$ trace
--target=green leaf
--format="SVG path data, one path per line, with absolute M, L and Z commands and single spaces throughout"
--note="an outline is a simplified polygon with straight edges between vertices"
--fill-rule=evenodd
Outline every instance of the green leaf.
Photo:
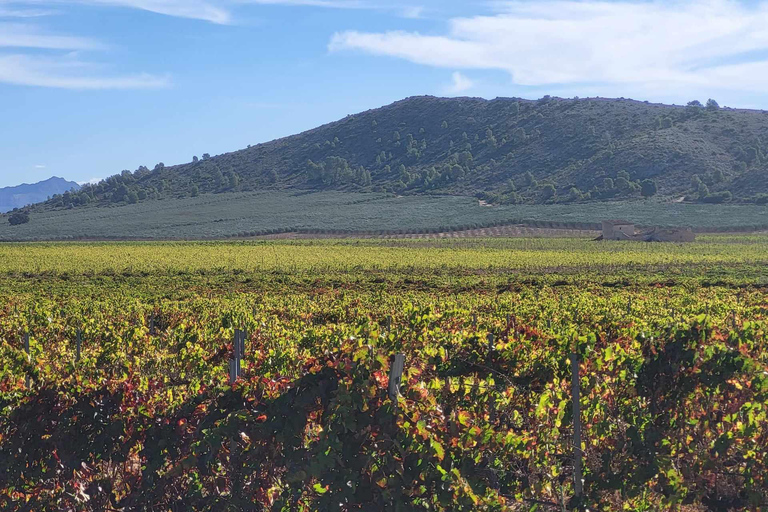
M 438 459 L 439 461 L 443 461 L 445 456 L 445 452 L 444 449 L 440 443 L 434 439 L 430 439 L 430 444 L 435 453 L 435 455 Z

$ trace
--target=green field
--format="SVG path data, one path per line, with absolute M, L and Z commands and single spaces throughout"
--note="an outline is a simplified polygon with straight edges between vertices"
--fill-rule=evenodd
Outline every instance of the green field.
M 581 239 L 346 240 L 199 242 L 0 243 L 0 509 L 11 511 L 105 510 L 408 511 L 636 510 L 645 511 L 763 510 L 768 499 L 768 235 L 708 235 L 691 244 L 600 243 Z M 575 494 L 571 355 L 577 355 L 584 494 Z M 228 377 L 236 328 L 247 332 L 241 378 L 232 386 Z M 386 391 L 393 355 L 406 356 L 400 394 L 393 401 Z
M 194 198 L 174 199 L 111 207 L 93 207 L 32 213 L 30 223 L 11 227 L 7 221 L 0 222 L 0 240 L 125 239 L 205 239 L 252 236 L 275 232 L 297 231 L 386 232 L 435 232 L 503 224 L 528 223 L 580 223 L 595 224 L 609 218 L 626 219 L 645 226 L 688 226 L 706 230 L 755 229 L 768 227 L 768 207 L 752 205 L 705 205 L 641 201 L 545 205 L 523 205 L 482 207 L 475 198 L 455 196 L 403 196 L 334 192 L 304 193 L 276 191 L 253 193 L 208 194 Z

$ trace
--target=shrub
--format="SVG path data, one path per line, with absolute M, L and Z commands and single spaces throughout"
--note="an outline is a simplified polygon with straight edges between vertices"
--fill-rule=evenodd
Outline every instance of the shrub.
M 10 215 L 8 220 L 9 220 L 10 225 L 15 226 L 28 223 L 30 219 L 28 212 L 17 212 Z
M 648 179 L 644 179 L 641 184 L 641 193 L 643 197 L 651 197 L 655 195 L 658 191 L 657 186 L 654 180 Z
M 713 194 L 709 194 L 701 200 L 706 203 L 712 203 L 717 204 L 732 201 L 732 195 L 730 191 L 724 191 Z
M 543 200 L 547 200 L 552 198 L 556 196 L 556 189 L 554 185 L 552 184 L 546 184 L 541 187 L 542 198 Z

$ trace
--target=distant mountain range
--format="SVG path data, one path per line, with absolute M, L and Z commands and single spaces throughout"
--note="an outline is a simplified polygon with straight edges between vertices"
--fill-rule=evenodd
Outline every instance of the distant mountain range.
M 0 213 L 4 213 L 14 209 L 45 201 L 50 197 L 70 191 L 79 191 L 81 187 L 76 183 L 57 177 L 51 177 L 53 178 L 33 184 L 26 184 L 10 187 L 0 188 Z

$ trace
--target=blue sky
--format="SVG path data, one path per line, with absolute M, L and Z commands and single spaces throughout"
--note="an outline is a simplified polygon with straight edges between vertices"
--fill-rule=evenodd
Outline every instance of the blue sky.
M 55 175 L 82 182 L 145 165 L 182 163 L 201 153 L 219 154 L 300 131 L 412 95 L 481 96 L 611 96 L 674 103 L 714 98 L 727 107 L 768 108 L 768 1 L 707 0 L 701 1 L 596 1 L 539 0 L 535 1 L 383 0 L 0 0 L 0 186 L 36 181 Z

